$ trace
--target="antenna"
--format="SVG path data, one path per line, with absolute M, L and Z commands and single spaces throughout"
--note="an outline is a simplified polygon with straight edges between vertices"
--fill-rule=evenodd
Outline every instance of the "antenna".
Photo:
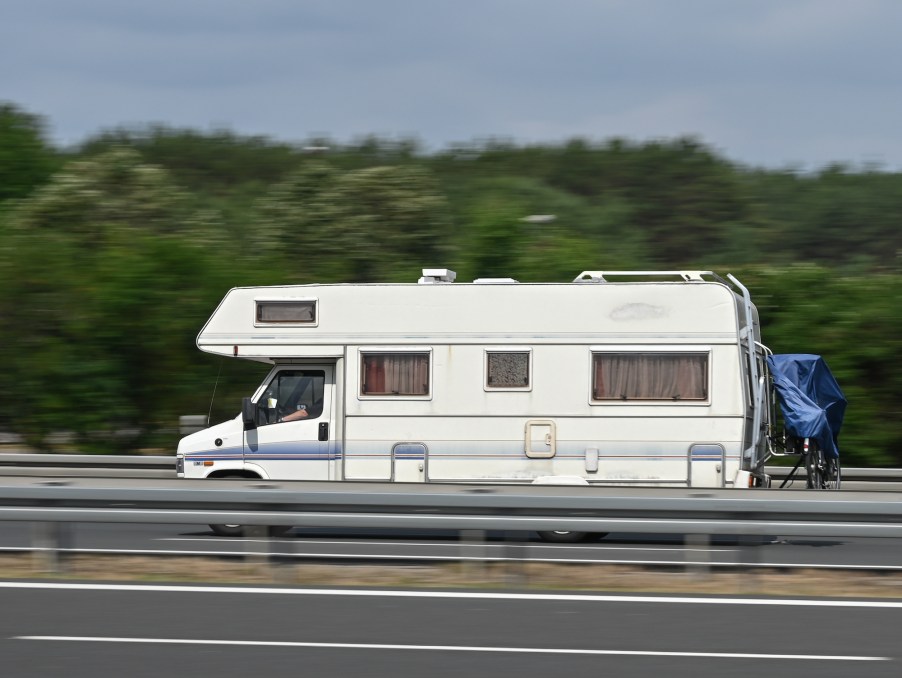
M 221 373 L 222 363 L 222 359 L 220 359 L 219 364 L 219 368 L 216 380 L 214 386 L 213 393 L 211 397 L 211 402 L 208 413 L 206 424 L 207 427 L 209 427 L 212 414 L 213 403 L 215 399 L 215 395 Z

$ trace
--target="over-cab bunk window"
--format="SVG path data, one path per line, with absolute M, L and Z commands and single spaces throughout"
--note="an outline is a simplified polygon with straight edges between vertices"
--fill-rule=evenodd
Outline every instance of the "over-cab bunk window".
M 593 370 L 592 399 L 598 401 L 703 401 L 708 399 L 709 354 L 705 352 L 593 352 L 592 362 Z
M 315 326 L 317 322 L 317 299 L 256 299 L 255 326 L 272 325 Z
M 411 351 L 395 352 L 361 351 L 361 396 L 373 396 L 428 397 L 430 393 L 430 367 L 429 352 Z

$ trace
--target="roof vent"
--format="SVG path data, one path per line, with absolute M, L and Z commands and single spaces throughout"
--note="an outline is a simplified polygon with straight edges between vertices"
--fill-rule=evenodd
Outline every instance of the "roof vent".
M 478 278 L 473 281 L 476 284 L 507 284 L 518 283 L 518 281 L 512 278 L 506 277 L 508 278 Z
M 422 269 L 422 276 L 417 282 L 421 284 L 448 283 L 453 283 L 456 278 L 456 272 L 449 269 Z

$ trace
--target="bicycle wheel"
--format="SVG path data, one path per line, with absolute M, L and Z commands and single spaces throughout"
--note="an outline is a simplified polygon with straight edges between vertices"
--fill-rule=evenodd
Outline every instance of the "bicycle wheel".
M 835 490 L 839 490 L 841 483 L 841 465 L 838 457 L 825 460 L 825 468 L 824 481 L 826 489 Z
M 805 466 L 807 475 L 806 486 L 809 489 L 823 489 L 826 487 L 825 482 L 825 467 L 823 454 L 815 440 L 811 439 L 807 439 L 809 444 L 805 460 Z

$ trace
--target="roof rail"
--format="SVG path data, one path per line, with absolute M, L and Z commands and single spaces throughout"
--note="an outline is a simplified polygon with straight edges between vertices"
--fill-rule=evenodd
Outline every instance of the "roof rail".
M 584 271 L 572 282 L 608 282 L 604 276 L 631 277 L 677 277 L 687 282 L 694 281 L 703 281 L 705 275 L 714 276 L 713 272 L 709 271 Z

